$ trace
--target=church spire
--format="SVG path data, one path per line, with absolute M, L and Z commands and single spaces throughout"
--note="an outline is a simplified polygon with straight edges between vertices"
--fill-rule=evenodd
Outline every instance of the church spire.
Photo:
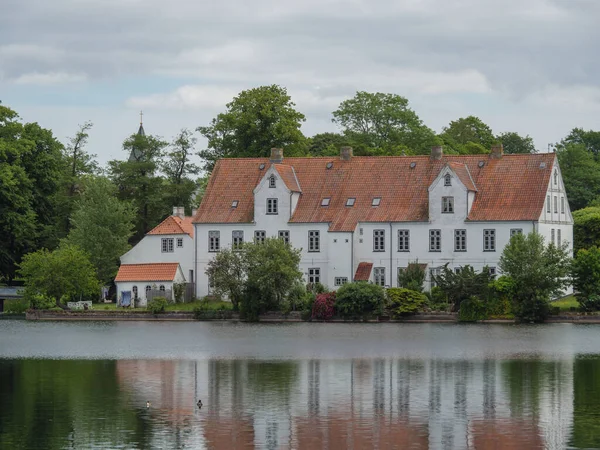
M 145 131 L 143 127 L 143 111 L 140 111 L 140 124 L 137 135 L 138 134 L 140 136 L 145 136 Z
M 129 162 L 139 162 L 141 161 L 143 156 L 143 152 L 138 148 L 134 145 L 133 144 L 129 157 Z M 143 113 L 144 112 L 140 111 L 140 125 L 137 134 L 138 137 L 145 137 L 145 131 L 143 127 Z

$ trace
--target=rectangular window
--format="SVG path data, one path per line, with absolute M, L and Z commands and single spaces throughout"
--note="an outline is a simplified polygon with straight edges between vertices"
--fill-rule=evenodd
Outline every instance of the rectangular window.
M 454 268 L 454 272 L 457 274 L 460 274 L 462 268 L 459 266 Z
M 466 243 L 466 230 L 462 229 L 458 229 L 460 230 L 455 230 L 455 251 L 458 252 L 464 252 L 467 250 Z
M 348 282 L 348 278 L 346 277 L 335 277 L 335 286 L 341 286 L 347 283 Z
M 320 250 L 320 232 L 315 230 L 313 230 L 308 232 L 309 242 L 309 246 L 308 251 L 311 252 L 319 252 Z
M 555 245 L 555 229 L 551 229 L 551 244 L 554 245 Z
M 220 231 L 209 231 L 209 252 L 216 252 L 220 251 Z
M 496 250 L 495 229 L 486 229 L 488 230 L 483 230 L 484 240 L 484 251 L 494 251 Z
M 551 211 L 551 202 L 550 195 L 547 195 L 546 209 L 547 213 L 550 213 Z
M 554 213 L 558 213 L 559 212 L 558 209 L 558 197 L 556 196 L 554 196 Z
M 398 267 L 397 270 L 397 284 L 399 288 L 400 286 L 400 280 L 401 276 L 406 269 L 406 267 Z
M 562 242 L 561 235 L 561 229 L 557 229 L 557 246 L 561 247 L 561 240 Z
M 373 249 L 374 252 L 381 252 L 385 251 L 385 230 L 374 230 L 373 239 L 374 240 Z
M 372 202 L 372 206 L 379 206 L 380 204 L 381 199 L 380 197 L 377 197 L 373 198 Z
M 510 237 L 515 236 L 513 235 L 521 234 L 523 233 L 522 229 L 510 229 Z
M 355 202 L 356 199 L 354 198 L 348 198 L 346 204 L 346 206 L 350 206 L 350 207 L 354 206 Z
M 454 211 L 454 201 L 453 203 L 454 198 L 452 197 L 442 197 L 442 213 L 453 213 Z
M 254 235 L 255 243 L 262 243 L 265 241 L 266 237 L 266 232 L 261 230 L 257 231 L 255 231 Z
M 373 269 L 374 273 L 374 284 L 384 287 L 385 285 L 385 267 L 376 267 Z
M 283 243 L 289 244 L 290 242 L 290 235 L 288 230 L 280 230 L 278 233 L 279 238 L 283 240 L 285 242 Z
M 235 251 L 235 249 L 240 249 L 243 243 L 244 239 L 244 232 L 241 230 L 236 230 L 232 231 L 232 247 Z
M 488 271 L 490 275 L 495 276 L 497 272 L 496 271 L 496 267 L 488 267 Z
M 451 186 L 451 176 L 450 174 L 446 174 L 444 178 L 444 186 Z
M 269 179 L 269 187 L 271 188 L 275 188 L 276 186 L 276 181 L 274 176 L 272 174 Z
M 561 197 L 561 213 L 564 214 L 565 212 L 565 201 L 564 197 Z
M 436 279 L 435 281 L 435 277 L 440 275 L 441 273 L 441 269 L 439 268 L 432 268 L 429 270 L 430 280 L 430 284 L 432 288 L 436 286 L 437 286 Z
M 177 238 L 177 246 L 178 248 L 182 248 L 183 246 L 183 238 Z
M 274 215 L 278 214 L 278 200 L 275 198 L 270 198 L 268 199 L 267 200 L 267 214 Z
M 401 252 L 409 252 L 410 246 L 410 235 L 409 230 L 398 230 L 398 251 Z
M 311 284 L 320 283 L 320 269 L 318 268 L 309 268 L 308 271 L 308 283 Z
M 161 250 L 163 253 L 174 252 L 174 239 L 172 238 L 164 238 L 162 239 L 161 240 Z
M 328 196 L 327 198 L 323 198 L 321 202 L 321 206 L 329 206 L 330 202 L 330 198 Z
M 430 230 L 429 233 L 430 242 L 429 245 L 429 251 L 432 252 L 440 252 L 441 250 L 441 230 Z

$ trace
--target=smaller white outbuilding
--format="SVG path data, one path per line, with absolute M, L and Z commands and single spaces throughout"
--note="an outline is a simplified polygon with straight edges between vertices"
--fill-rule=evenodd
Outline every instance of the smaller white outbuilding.
M 179 263 L 148 263 L 146 264 L 122 264 L 115 279 L 117 291 L 117 304 L 120 306 L 145 307 L 150 299 L 160 296 L 165 297 L 169 300 L 173 300 L 173 285 L 176 283 L 184 283 L 185 279 Z

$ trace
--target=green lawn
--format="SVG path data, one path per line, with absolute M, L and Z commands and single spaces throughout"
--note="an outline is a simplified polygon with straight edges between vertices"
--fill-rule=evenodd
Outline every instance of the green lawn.
M 555 307 L 559 307 L 561 311 L 570 311 L 572 307 L 573 308 L 579 309 L 579 304 L 576 299 L 573 295 L 563 298 L 563 299 L 551 302 L 551 306 Z

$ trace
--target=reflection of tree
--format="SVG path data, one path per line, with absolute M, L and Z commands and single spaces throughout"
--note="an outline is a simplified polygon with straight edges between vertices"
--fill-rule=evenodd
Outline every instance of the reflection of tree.
M 513 417 L 521 417 L 524 415 L 532 415 L 537 417 L 539 412 L 539 402 L 542 379 L 542 374 L 545 365 L 550 364 L 539 360 L 513 360 L 501 362 L 502 375 L 508 392 L 511 415 Z
M 596 356 L 592 357 L 580 356 L 575 359 L 573 372 L 574 382 L 573 430 L 570 445 L 577 448 L 600 448 L 600 357 Z
M 150 425 L 135 412 L 124 408 L 116 376 L 114 361 L 63 361 L 41 360 L 0 361 L 0 448 L 35 448 L 56 449 L 72 446 L 80 448 L 105 442 L 108 446 L 145 447 Z M 135 430 L 131 435 L 117 433 L 121 429 Z

